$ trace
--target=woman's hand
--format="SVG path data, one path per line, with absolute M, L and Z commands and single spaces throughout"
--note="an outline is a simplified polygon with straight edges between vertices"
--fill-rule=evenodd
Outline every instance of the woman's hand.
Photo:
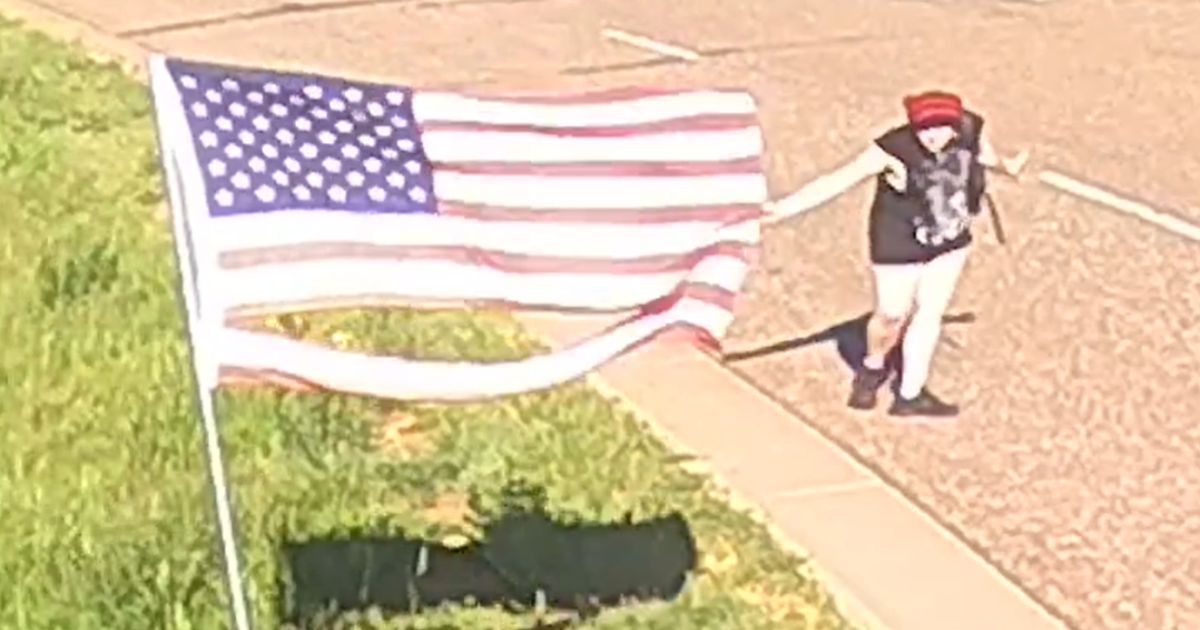
M 1002 160 L 1002 165 L 1006 173 L 1015 178 L 1020 180 L 1020 176 L 1030 156 L 1029 150 L 1024 150 L 1010 158 L 1006 158 Z
M 772 225 L 781 221 L 787 217 L 783 214 L 778 201 L 771 200 L 766 202 L 762 205 L 763 215 L 761 222 L 762 225 Z

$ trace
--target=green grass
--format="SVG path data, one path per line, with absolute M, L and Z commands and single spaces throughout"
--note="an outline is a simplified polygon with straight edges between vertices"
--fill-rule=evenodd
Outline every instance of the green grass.
M 0 21 L 0 466 L 0 627 L 61 629 L 219 628 L 226 622 L 220 567 L 178 307 L 169 232 L 162 209 L 148 99 L 144 86 L 40 35 Z M 844 623 L 801 559 L 784 554 L 752 520 L 722 504 L 704 479 L 683 471 L 637 421 L 582 384 L 487 404 L 399 406 L 350 397 L 258 391 L 225 393 L 219 403 L 252 588 L 251 603 L 261 628 L 277 627 L 277 553 L 282 542 L 357 532 L 443 538 L 476 535 L 470 520 L 498 512 L 511 487 L 537 488 L 549 513 L 565 523 L 640 520 L 681 510 L 697 537 L 704 569 L 675 603 L 641 605 L 604 613 L 589 628 L 841 628 Z M 327 338 L 335 331 L 349 332 L 357 342 L 419 356 L 512 357 L 537 349 L 505 316 L 486 314 L 400 312 L 308 317 L 306 335 Z M 413 618 L 395 617 L 387 627 L 496 629 L 528 627 L 528 616 L 489 609 L 446 609 Z M 384 417 L 407 417 L 417 430 L 406 454 L 386 451 L 372 437 Z M 446 497 L 469 499 L 470 510 L 430 510 Z

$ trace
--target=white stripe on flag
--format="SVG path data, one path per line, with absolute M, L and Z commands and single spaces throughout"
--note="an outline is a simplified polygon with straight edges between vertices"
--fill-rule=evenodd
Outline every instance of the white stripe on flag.
M 700 114 L 756 114 L 756 104 L 752 96 L 744 92 L 698 91 L 653 95 L 607 102 L 563 103 L 535 103 L 478 97 L 442 92 L 416 92 L 413 98 L 414 114 L 419 122 L 466 122 L 514 125 L 535 125 L 549 127 L 585 127 L 625 125 L 664 121 Z
M 221 252 L 295 246 L 300 247 L 312 243 L 347 243 L 383 246 L 430 246 L 476 248 L 490 251 L 531 256 L 613 260 L 686 253 L 724 241 L 754 246 L 759 241 L 759 221 L 752 219 L 726 226 L 711 222 L 688 222 L 633 224 L 571 224 L 523 221 L 494 221 L 422 214 L 391 215 L 312 211 L 279 211 L 270 213 L 237 215 L 220 219 L 221 229 L 213 234 L 213 245 Z
M 666 162 L 712 162 L 759 156 L 764 148 L 761 133 L 755 126 L 741 129 L 708 131 L 702 130 L 683 130 L 666 133 L 653 132 L 623 137 L 564 137 L 534 132 L 434 130 L 426 131 L 422 136 L 423 147 L 430 160 L 440 163 L 462 161 L 489 161 L 521 163 L 599 162 L 659 161 Z
M 225 307 L 232 310 L 263 305 L 330 301 L 364 295 L 394 296 L 400 300 L 454 301 L 459 300 L 501 301 L 519 304 L 555 306 L 575 309 L 620 310 L 635 308 L 670 294 L 684 281 L 706 283 L 735 293 L 739 290 L 747 272 L 747 262 L 738 258 L 714 255 L 704 259 L 693 269 L 674 272 L 637 274 L 572 273 L 510 273 L 475 265 L 439 260 L 330 259 L 220 270 L 218 277 L 225 294 Z
M 462 203 L 542 209 L 620 208 L 624 209 L 755 203 L 765 202 L 768 193 L 765 177 L 759 174 L 718 175 L 666 177 L 643 176 L 619 177 L 548 177 L 505 175 L 488 175 L 435 171 L 434 184 L 438 199 Z
M 675 324 L 684 323 L 698 326 L 718 338 L 729 325 L 732 317 L 729 312 L 703 301 L 684 299 L 666 311 L 634 320 L 561 351 L 511 362 L 492 363 L 420 361 L 355 353 L 325 348 L 274 335 L 231 329 L 224 330 L 221 346 L 222 365 L 246 370 L 275 371 L 307 381 L 329 390 L 400 400 L 468 400 L 500 396 L 545 389 L 580 377 L 632 347 Z

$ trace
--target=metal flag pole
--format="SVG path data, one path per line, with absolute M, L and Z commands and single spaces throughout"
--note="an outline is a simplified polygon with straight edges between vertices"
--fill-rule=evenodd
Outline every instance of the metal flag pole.
M 997 240 L 1001 245 L 1007 245 L 1007 239 L 997 205 L 989 192 L 984 192 L 984 200 L 987 204 L 990 216 L 995 232 Z
M 197 347 L 197 338 L 212 343 L 212 339 L 204 340 L 200 316 L 200 295 L 196 288 L 198 266 L 194 252 L 192 232 L 186 218 L 187 197 L 184 193 L 176 153 L 169 138 L 179 119 L 170 117 L 171 105 L 158 101 L 175 92 L 162 57 L 155 55 L 150 58 L 150 76 L 151 94 L 156 116 L 161 166 L 166 187 L 171 218 L 179 290 L 186 327 L 185 334 L 201 422 L 209 478 L 223 559 L 231 625 L 235 630 L 251 630 L 252 626 L 242 574 L 233 509 L 221 445 L 214 402 L 213 380 L 202 360 L 206 350 Z
M 997 241 L 1002 245 L 1007 246 L 1007 237 L 1001 219 L 999 208 L 989 191 L 984 191 L 983 200 L 987 205 L 992 224 L 995 230 Z M 1030 157 L 1030 153 L 1027 148 L 1008 160 L 1001 160 L 1005 174 L 1019 182 L 1021 172 Z
M 213 394 L 200 385 L 201 381 L 195 378 L 205 444 L 210 485 L 214 502 L 226 576 L 227 593 L 232 627 L 238 630 L 252 630 L 244 583 L 241 575 L 240 556 L 232 505 L 213 403 Z

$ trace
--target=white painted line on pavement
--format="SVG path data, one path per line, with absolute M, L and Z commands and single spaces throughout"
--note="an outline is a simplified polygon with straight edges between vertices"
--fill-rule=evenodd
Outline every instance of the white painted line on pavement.
M 1191 240 L 1200 242 L 1200 225 L 1196 225 L 1174 216 L 1159 211 L 1143 203 L 1122 197 L 1112 192 L 1081 182 L 1063 174 L 1052 171 L 1042 171 L 1039 175 L 1040 181 L 1057 189 L 1136 217 Z
M 884 483 L 878 477 L 872 477 L 855 481 L 828 484 L 780 492 L 777 496 L 790 499 L 814 497 L 835 494 L 851 493 L 869 489 L 880 489 L 884 487 Z
M 602 35 L 609 39 L 621 42 L 665 56 L 691 61 L 697 61 L 702 57 L 699 53 L 693 50 L 679 46 L 665 43 L 639 35 L 633 34 L 619 29 L 607 28 L 602 31 Z

